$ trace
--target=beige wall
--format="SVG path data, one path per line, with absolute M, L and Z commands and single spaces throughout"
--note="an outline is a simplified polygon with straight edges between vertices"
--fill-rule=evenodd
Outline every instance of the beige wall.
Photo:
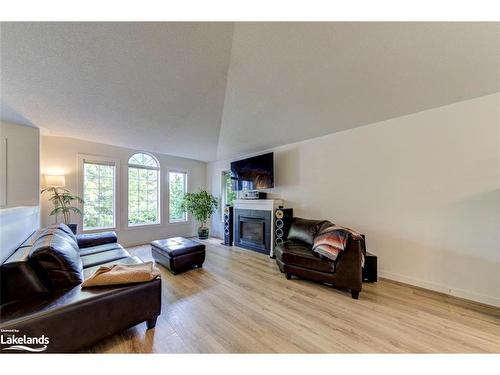
M 40 133 L 38 128 L 4 122 L 0 122 L 0 137 L 5 137 L 7 140 L 7 154 L 6 163 L 7 167 L 6 192 L 6 204 L 1 208 L 6 208 L 20 206 L 39 206 L 39 171 L 40 149 Z
M 368 250 L 378 255 L 380 276 L 474 300 L 500 306 L 500 220 L 500 94 L 494 94 L 310 140 L 275 148 L 275 187 L 271 196 L 285 199 L 286 205 L 293 208 L 296 216 L 327 219 L 342 225 L 352 227 L 366 234 Z M 229 161 L 218 161 L 207 165 L 207 184 L 214 194 L 220 195 L 220 172 L 229 167 Z M 212 219 L 212 232 L 220 237 L 223 231 L 219 214 Z
M 67 138 L 42 136 L 41 169 L 42 175 L 51 174 L 64 174 L 66 178 L 66 185 L 72 192 L 82 194 L 77 174 L 78 168 L 78 154 L 96 155 L 117 160 L 121 166 L 117 169 L 117 232 L 121 243 L 125 246 L 130 246 L 149 242 L 156 239 L 179 235 L 194 235 L 197 227 L 194 219 L 187 223 L 168 224 L 168 169 L 184 170 L 188 172 L 188 189 L 194 191 L 205 186 L 206 163 L 162 154 L 153 153 L 159 160 L 161 167 L 160 173 L 161 179 L 161 225 L 138 227 L 127 227 L 127 164 L 129 158 L 136 150 Z M 42 202 L 42 224 L 46 225 L 54 222 L 54 217 L 48 217 L 52 205 L 43 197 Z M 74 217 L 73 221 L 78 223 L 81 230 L 81 218 Z

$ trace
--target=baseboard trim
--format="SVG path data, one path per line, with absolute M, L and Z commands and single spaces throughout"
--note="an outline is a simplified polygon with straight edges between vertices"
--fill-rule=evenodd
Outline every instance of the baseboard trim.
M 472 301 L 491 306 L 500 307 L 500 298 L 460 289 L 452 288 L 442 284 L 430 282 L 382 270 L 379 270 L 379 277 L 411 285 L 445 294 L 450 296 Z

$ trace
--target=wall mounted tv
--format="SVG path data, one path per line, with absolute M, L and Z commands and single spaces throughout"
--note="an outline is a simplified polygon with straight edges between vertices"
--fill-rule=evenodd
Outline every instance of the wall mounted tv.
M 274 186 L 274 169 L 273 152 L 237 161 L 231 163 L 231 177 L 233 180 L 233 189 L 238 191 L 245 190 L 257 190 L 273 188 Z

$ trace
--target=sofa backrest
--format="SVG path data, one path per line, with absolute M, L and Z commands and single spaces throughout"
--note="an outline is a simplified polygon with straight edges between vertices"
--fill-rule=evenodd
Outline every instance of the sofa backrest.
M 314 238 L 319 231 L 323 228 L 328 225 L 333 225 L 332 223 L 326 220 L 313 220 L 296 217 L 294 217 L 291 224 L 287 239 L 302 242 L 312 246 Z
M 45 286 L 50 290 L 55 290 L 67 288 L 80 284 L 83 280 L 83 268 L 76 239 L 69 228 L 63 224 L 59 224 L 46 228 L 40 235 L 33 245 L 29 257 L 29 262 Z

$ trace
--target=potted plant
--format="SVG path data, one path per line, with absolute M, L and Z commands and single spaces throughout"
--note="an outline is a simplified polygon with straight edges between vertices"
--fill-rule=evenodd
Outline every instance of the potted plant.
M 200 227 L 198 229 L 198 235 L 199 239 L 207 239 L 209 235 L 209 230 L 206 225 L 207 221 L 213 214 L 216 210 L 218 205 L 216 198 L 205 190 L 194 193 L 188 193 L 184 196 L 182 205 L 186 211 L 194 216 L 196 220 L 200 223 Z
M 71 211 L 81 216 L 83 215 L 82 211 L 77 207 L 73 206 L 73 202 L 75 201 L 81 204 L 84 203 L 83 199 L 78 196 L 71 194 L 69 190 L 61 187 L 52 186 L 46 188 L 41 191 L 42 194 L 46 192 L 51 194 L 49 200 L 54 204 L 54 208 L 49 214 L 49 216 L 56 216 L 56 223 L 58 214 L 62 214 L 64 222 L 72 231 L 75 235 L 77 231 L 77 224 L 70 223 L 71 215 Z

